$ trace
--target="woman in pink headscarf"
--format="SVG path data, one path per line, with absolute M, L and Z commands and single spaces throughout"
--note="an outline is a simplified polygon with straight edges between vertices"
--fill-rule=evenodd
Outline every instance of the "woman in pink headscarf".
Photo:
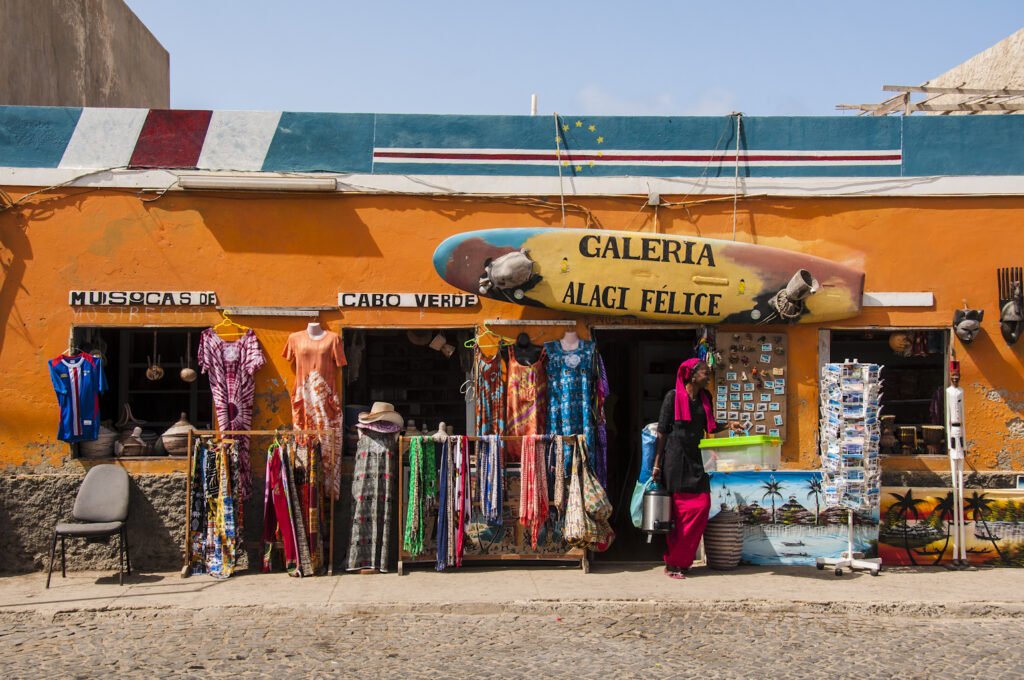
M 655 480 L 672 494 L 672 510 L 674 528 L 667 536 L 667 548 L 663 558 L 666 564 L 665 573 L 672 578 L 683 578 L 691 565 L 708 520 L 710 505 L 710 489 L 709 478 L 704 469 L 698 442 L 706 435 L 720 431 L 727 427 L 735 431 L 743 431 L 739 421 L 732 421 L 725 425 L 717 424 L 713 416 L 711 396 L 706 387 L 710 377 L 710 369 L 705 362 L 694 358 L 681 363 L 677 373 L 676 388 L 665 395 L 660 414 L 655 458 L 652 472 Z

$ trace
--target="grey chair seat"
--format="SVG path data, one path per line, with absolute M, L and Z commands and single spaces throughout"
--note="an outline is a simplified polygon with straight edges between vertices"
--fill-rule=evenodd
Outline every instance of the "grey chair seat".
M 55 532 L 59 535 L 84 536 L 108 536 L 114 533 L 119 532 L 124 523 L 120 521 L 112 522 L 82 523 L 58 523 L 55 528 Z
M 130 554 L 127 542 L 127 524 L 130 495 L 130 477 L 123 467 L 110 464 L 102 464 L 89 469 L 77 493 L 72 513 L 73 522 L 56 522 L 54 530 L 46 587 L 49 588 L 58 540 L 61 546 L 61 567 L 62 577 L 66 577 L 66 553 L 65 542 L 67 538 L 84 538 L 88 543 L 97 538 L 105 539 L 115 535 L 119 536 L 119 583 L 123 586 L 125 572 L 131 574 Z

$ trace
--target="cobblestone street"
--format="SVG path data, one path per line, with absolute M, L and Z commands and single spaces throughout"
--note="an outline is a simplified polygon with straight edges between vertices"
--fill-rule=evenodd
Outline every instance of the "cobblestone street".
M 6 678 L 328 677 L 479 678 L 537 677 L 560 678 L 794 678 L 813 677 L 902 678 L 1021 678 L 1024 661 L 1024 618 L 915 618 L 812 613 L 680 611 L 676 613 L 586 613 L 454 614 L 407 613 L 355 615 L 319 608 L 224 607 L 199 610 L 158 609 L 61 613 L 51 621 L 35 612 L 6 613 L 0 628 L 0 646 Z

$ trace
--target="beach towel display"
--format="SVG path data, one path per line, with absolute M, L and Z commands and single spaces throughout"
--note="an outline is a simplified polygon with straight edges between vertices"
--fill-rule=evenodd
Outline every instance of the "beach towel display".
M 235 442 L 222 442 L 216 445 L 208 441 L 196 439 L 190 468 L 191 484 L 189 535 L 187 562 L 192 574 L 206 573 L 215 578 L 222 579 L 230 577 L 235 569 L 237 540 L 241 529 L 240 522 L 236 522 L 236 508 L 240 507 L 237 496 L 231 485 L 234 470 L 238 464 L 238 449 Z

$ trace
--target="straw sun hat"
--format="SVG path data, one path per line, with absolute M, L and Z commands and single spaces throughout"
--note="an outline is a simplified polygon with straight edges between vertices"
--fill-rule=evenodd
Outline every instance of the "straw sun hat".
M 399 426 L 404 426 L 404 421 L 401 415 L 394 410 L 393 404 L 382 402 L 374 402 L 369 412 L 363 412 L 358 415 L 358 422 L 366 424 L 382 421 L 390 422 Z

